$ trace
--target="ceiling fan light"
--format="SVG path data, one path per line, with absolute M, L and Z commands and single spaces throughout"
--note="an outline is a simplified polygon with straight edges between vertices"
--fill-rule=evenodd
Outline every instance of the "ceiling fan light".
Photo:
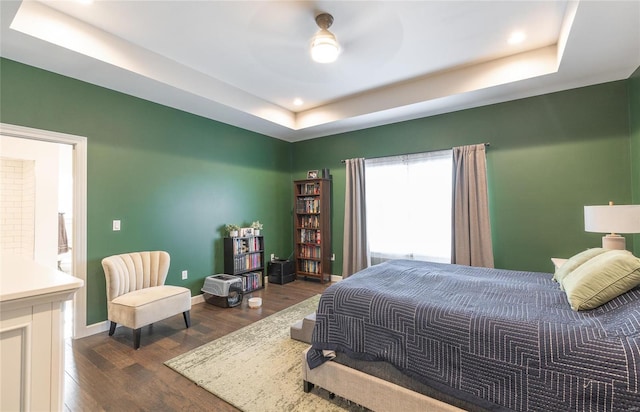
M 322 13 L 317 15 L 315 19 L 316 23 L 320 29 L 314 36 L 311 41 L 311 56 L 314 61 L 321 63 L 331 63 L 336 60 L 340 52 L 340 47 L 334 34 L 327 29 L 333 24 L 333 15 L 326 13 Z
M 311 55 L 313 60 L 320 63 L 330 63 L 336 60 L 340 51 L 340 48 L 336 38 L 332 33 L 325 29 L 320 29 L 311 40 Z

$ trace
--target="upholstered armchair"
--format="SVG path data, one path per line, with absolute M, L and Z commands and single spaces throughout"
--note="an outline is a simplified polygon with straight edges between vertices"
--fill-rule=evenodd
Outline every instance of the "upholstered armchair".
M 145 326 L 178 314 L 182 312 L 187 329 L 190 325 L 191 294 L 189 289 L 183 287 L 168 285 L 164 285 L 170 265 L 170 257 L 168 253 L 163 251 L 144 251 L 110 256 L 103 259 L 102 264 L 105 273 L 106 283 L 108 318 L 110 322 L 109 336 L 113 336 L 117 323 L 133 329 L 134 345 L 135 350 L 140 347 L 141 328 Z

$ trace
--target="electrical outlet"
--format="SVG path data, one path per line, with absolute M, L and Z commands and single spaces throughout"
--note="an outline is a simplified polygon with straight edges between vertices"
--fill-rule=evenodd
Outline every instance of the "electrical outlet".
M 331 257 L 331 261 L 335 261 L 335 254 L 332 254 Z
M 273 261 L 274 261 L 275 257 L 275 255 L 273 252 L 270 256 L 270 260 Z
M 112 225 L 112 230 L 115 231 L 120 231 L 121 229 L 121 221 L 119 220 L 113 220 Z
M 182 280 L 187 280 L 188 278 L 188 272 L 187 270 L 183 270 L 182 273 Z

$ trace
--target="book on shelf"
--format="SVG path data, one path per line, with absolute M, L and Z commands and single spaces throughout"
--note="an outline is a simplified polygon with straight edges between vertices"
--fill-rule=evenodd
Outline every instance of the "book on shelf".
M 254 272 L 252 273 L 242 274 L 243 290 L 245 291 L 249 291 L 261 288 L 262 286 L 262 273 L 258 272 Z
M 302 260 L 301 263 L 301 268 L 303 272 L 311 273 L 316 274 L 320 274 L 321 272 L 321 263 L 316 261 L 308 260 Z
M 305 258 L 309 258 L 320 259 L 321 257 L 321 250 L 320 246 L 306 245 L 306 244 L 301 246 L 300 253 L 301 253 L 301 257 Z
M 311 243 L 320 244 L 321 242 L 321 231 L 317 229 L 300 229 L 300 242 L 303 243 Z
M 313 197 L 307 197 L 303 198 L 298 198 L 296 201 L 296 213 L 320 213 L 320 199 Z
M 300 186 L 300 194 L 304 195 L 315 194 L 319 194 L 320 192 L 320 186 L 319 182 L 315 182 L 311 183 L 306 183 Z
M 318 229 L 320 226 L 320 222 L 318 216 L 314 215 L 303 215 L 299 217 L 299 226 L 303 228 L 312 229 Z
M 260 268 L 262 267 L 262 256 L 259 254 L 247 254 L 234 257 L 234 270 L 239 271 L 250 270 Z
M 250 237 L 248 238 L 232 238 L 233 246 L 233 253 L 236 254 L 257 252 L 263 250 L 262 241 L 262 237 Z

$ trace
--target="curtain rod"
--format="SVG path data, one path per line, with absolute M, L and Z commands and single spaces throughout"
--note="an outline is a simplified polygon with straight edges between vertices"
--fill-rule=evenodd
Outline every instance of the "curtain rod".
M 414 155 L 412 154 L 426 153 L 444 150 L 448 150 L 446 149 L 439 149 L 437 150 L 433 150 L 421 152 L 408 153 L 395 155 L 381 156 L 366 158 L 367 159 L 375 159 L 384 157 L 399 156 Z M 487 143 L 483 143 L 485 147 L 489 147 L 491 143 L 485 142 Z M 347 161 L 343 159 L 342 161 L 341 159 L 341 163 L 345 163 Z

